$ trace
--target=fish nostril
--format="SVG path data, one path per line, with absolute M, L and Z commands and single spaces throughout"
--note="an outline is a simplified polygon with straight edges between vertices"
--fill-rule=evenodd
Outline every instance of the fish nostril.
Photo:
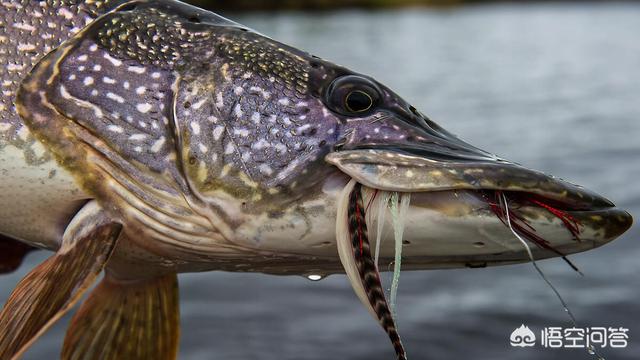
M 194 15 L 188 19 L 189 21 L 189 22 L 198 24 L 202 22 L 201 21 L 197 15 Z
M 480 241 L 478 242 L 473 243 L 473 246 L 477 248 L 481 248 L 485 246 L 486 244 L 483 242 Z

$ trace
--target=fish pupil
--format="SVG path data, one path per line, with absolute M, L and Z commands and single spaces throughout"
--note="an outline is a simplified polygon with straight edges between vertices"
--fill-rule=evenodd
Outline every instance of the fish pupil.
M 345 100 L 346 106 L 349 111 L 356 112 L 363 112 L 369 110 L 373 104 L 373 100 L 370 95 L 360 90 L 354 90 L 348 94 Z

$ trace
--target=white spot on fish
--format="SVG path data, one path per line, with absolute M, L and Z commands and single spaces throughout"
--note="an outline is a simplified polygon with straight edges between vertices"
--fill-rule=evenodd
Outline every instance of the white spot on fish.
M 255 150 L 261 150 L 265 148 L 270 146 L 270 143 L 264 139 L 261 139 L 255 143 L 250 147 Z
M 157 153 L 161 150 L 164 145 L 165 141 L 166 141 L 164 136 L 163 136 L 155 142 L 154 143 L 151 148 L 151 150 L 153 153 Z
M 21 23 L 14 23 L 13 26 L 14 27 L 21 30 L 30 31 L 35 31 L 36 29 L 35 27 L 29 24 L 23 22 Z
M 260 113 L 256 112 L 254 112 L 251 117 L 251 120 L 257 125 L 259 125 L 261 121 L 261 117 Z
M 98 72 L 102 70 L 102 69 L 101 65 L 97 64 L 95 66 L 94 64 L 93 71 Z
M 306 124 L 297 128 L 297 133 L 301 133 L 310 128 L 311 126 L 310 124 Z
M 104 83 L 109 84 L 115 84 L 116 82 L 116 80 L 109 77 L 105 77 L 102 79 Z
M 19 43 L 17 50 L 22 52 L 31 51 L 32 51 L 36 49 L 36 46 L 32 44 Z
M 111 92 L 107 92 L 106 97 L 117 102 L 121 104 L 125 103 L 125 99 L 121 96 L 118 95 Z
M 7 70 L 10 71 L 21 71 L 26 68 L 26 64 L 17 64 L 11 63 L 7 65 Z
M 116 133 L 123 133 L 123 128 L 119 126 L 115 125 L 110 125 L 106 128 L 110 131 Z
M 146 69 L 147 68 L 135 66 L 129 66 L 128 69 L 129 72 L 133 72 L 138 74 L 142 74 L 145 73 Z
M 118 67 L 122 65 L 122 61 L 114 58 L 109 55 L 110 54 L 104 54 L 104 56 L 103 57 L 112 63 L 113 66 Z
M 72 20 L 74 16 L 75 15 L 71 12 L 65 7 L 60 7 L 58 10 L 58 14 L 62 16 L 67 20 Z
M 196 110 L 200 109 L 206 102 L 206 99 L 203 99 L 193 104 L 192 108 Z
M 88 76 L 90 77 L 85 77 L 83 81 L 83 83 L 85 86 L 89 86 L 93 84 L 94 84 L 94 80 L 93 77 Z
M 242 108 L 240 104 L 236 104 L 235 109 L 234 107 L 234 112 L 237 118 L 241 118 L 243 115 L 243 113 Z
M 148 113 L 152 108 L 152 105 L 148 103 L 142 103 L 136 105 L 136 109 L 140 112 L 144 114 L 144 113 Z
M 282 144 L 283 143 L 279 143 L 275 145 L 275 150 L 282 154 L 283 154 L 287 152 L 287 148 L 286 145 Z
M 263 174 L 269 176 L 273 174 L 273 170 L 269 165 L 262 163 L 264 164 L 259 165 L 258 170 Z
M 199 149 L 203 154 L 206 154 L 208 152 L 208 148 L 204 145 L 200 143 L 199 145 L 198 143 Z
M 225 127 L 223 126 L 216 126 L 218 127 L 214 128 L 213 133 L 214 140 L 218 141 L 221 137 L 225 130 Z
M 285 98 L 278 100 L 278 102 L 280 105 L 287 106 L 290 104 L 290 100 L 288 98 Z
M 233 143 L 232 142 L 228 142 L 225 148 L 225 154 L 228 155 L 233 154 L 235 151 L 235 147 Z
M 200 133 L 200 125 L 196 122 L 192 122 L 191 121 L 190 126 L 194 135 L 199 135 Z
M 247 137 L 249 135 L 249 131 L 246 129 L 235 129 L 234 131 L 234 135 L 240 136 L 243 137 Z
M 142 86 L 141 86 L 137 88 L 136 89 L 136 94 L 141 95 L 143 95 L 146 91 L 147 90 L 146 87 Z
M 82 55 L 77 58 L 79 60 L 77 61 L 84 62 L 88 60 L 88 56 L 85 54 L 83 55 Z

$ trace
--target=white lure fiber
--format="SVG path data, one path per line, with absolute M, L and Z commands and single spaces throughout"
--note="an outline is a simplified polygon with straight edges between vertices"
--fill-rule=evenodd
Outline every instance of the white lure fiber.
M 399 282 L 402 258 L 402 251 L 405 222 L 410 202 L 410 194 L 406 193 L 400 194 L 396 192 L 391 194 L 390 204 L 390 208 L 392 216 L 392 222 L 394 230 L 395 248 L 395 255 L 393 275 L 390 297 L 390 307 L 394 318 L 397 318 L 396 306 L 397 304 L 397 294 Z

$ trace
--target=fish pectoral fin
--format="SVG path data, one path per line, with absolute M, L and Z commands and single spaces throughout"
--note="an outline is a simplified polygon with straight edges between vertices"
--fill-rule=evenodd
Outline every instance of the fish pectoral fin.
M 23 260 L 29 252 L 37 249 L 35 248 L 12 238 L 0 235 L 0 274 L 6 274 L 14 271 L 22 264 Z
M 102 270 L 112 253 L 121 229 L 121 225 L 114 223 L 107 218 L 97 204 L 90 201 L 74 218 L 66 230 L 61 248 L 57 253 L 36 267 L 20 281 L 5 304 L 0 316 L 0 359 L 15 359 L 21 356 L 32 343 L 70 309 L 93 283 Z
M 107 271 L 102 281 L 93 291 L 75 315 L 67 332 L 62 352 L 62 360 L 93 359 L 98 358 L 106 360 L 113 359 L 141 359 L 172 360 L 177 357 L 180 330 L 179 318 L 178 284 L 176 274 L 170 274 L 148 279 L 120 281 Z

